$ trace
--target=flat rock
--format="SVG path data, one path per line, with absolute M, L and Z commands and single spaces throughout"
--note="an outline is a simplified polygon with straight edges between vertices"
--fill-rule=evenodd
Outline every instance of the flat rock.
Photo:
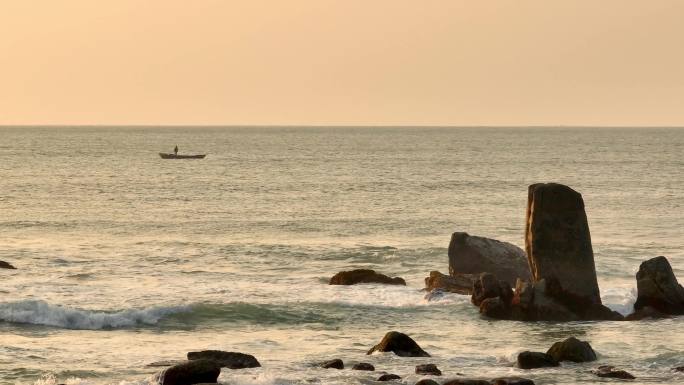
M 595 304 L 602 304 L 596 274 L 595 263 L 588 223 L 583 199 L 581 194 L 567 186 L 554 183 L 529 185 L 525 240 L 526 252 L 534 282 L 542 279 L 558 281 L 565 291 Z
M 558 362 L 562 361 L 583 362 L 595 361 L 597 358 L 595 352 L 587 341 L 581 341 L 574 337 L 571 337 L 563 341 L 554 343 L 546 353 Z
M 630 379 L 635 379 L 636 377 L 629 373 L 623 370 L 618 370 L 613 366 L 607 365 L 599 366 L 595 371 L 591 371 L 599 377 L 606 378 Z
M 331 278 L 329 284 L 332 285 L 350 285 L 366 283 L 374 283 L 396 285 L 406 285 L 405 279 L 398 277 L 392 278 L 388 276 L 369 269 L 355 269 L 357 270 L 343 271 L 336 274 Z
M 395 374 L 383 374 L 376 380 L 379 381 L 386 381 L 401 380 L 401 377 Z
M 374 371 L 375 369 L 373 365 L 369 363 L 358 363 L 353 365 L 352 370 L 369 371 Z
M 517 367 L 523 369 L 532 369 L 546 367 L 554 367 L 559 366 L 559 363 L 551 356 L 545 353 L 539 352 L 535 352 L 525 351 L 518 354 L 517 361 Z
M 498 278 L 507 282 L 512 286 L 518 278 L 531 279 L 531 274 L 524 250 L 512 244 L 478 236 L 472 236 L 464 232 L 454 232 L 451 237 L 448 251 L 449 261 L 449 275 L 456 276 L 463 274 L 480 274 L 484 272 L 495 274 Z
M 641 264 L 639 270 L 636 275 L 638 296 L 633 308 L 638 311 L 646 307 L 650 307 L 664 314 L 676 315 L 680 315 L 684 314 L 684 287 L 678 283 L 668 260 L 663 255 L 646 261 Z
M 426 291 L 440 290 L 448 292 L 466 295 L 471 295 L 473 290 L 473 283 L 479 278 L 479 274 L 466 274 L 456 273 L 453 275 L 446 275 L 436 271 L 431 271 L 430 276 L 425 278 Z
M 191 352 L 187 353 L 187 358 L 192 361 L 201 359 L 214 361 L 222 367 L 233 369 L 239 369 L 259 367 L 261 366 L 255 357 L 251 355 L 237 352 L 229 352 L 217 350 L 203 350 L 205 351 Z
M 430 357 L 430 355 L 421 348 L 415 341 L 405 334 L 395 331 L 391 331 L 386 334 L 381 341 L 381 342 L 369 350 L 366 354 L 371 354 L 376 351 L 383 352 L 392 352 L 398 356 L 407 357 Z
M 9 263 L 4 261 L 0 261 L 0 268 L 5 269 L 17 269 L 14 266 Z
M 328 361 L 322 362 L 319 366 L 325 369 L 340 369 L 338 370 L 344 369 L 344 365 L 342 360 L 340 359 L 333 359 Z
M 220 365 L 213 361 L 209 360 L 194 360 L 170 367 L 161 372 L 157 376 L 157 380 L 160 385 L 192 385 L 202 383 L 216 383 L 221 370 Z
M 441 376 L 442 372 L 439 370 L 435 364 L 423 364 L 421 365 L 417 365 L 415 369 L 415 373 L 417 374 L 424 375 L 428 375 Z

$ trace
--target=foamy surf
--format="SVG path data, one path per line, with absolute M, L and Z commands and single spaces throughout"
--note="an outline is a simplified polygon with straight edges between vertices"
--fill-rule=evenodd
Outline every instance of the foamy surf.
M 131 309 L 114 312 L 94 311 L 77 309 L 48 303 L 40 300 L 27 300 L 0 304 L 0 320 L 6 322 L 49 326 L 67 329 L 90 330 L 108 329 L 132 327 L 143 325 L 155 325 L 163 318 L 173 314 L 190 311 L 190 306 L 154 307 L 139 309 Z

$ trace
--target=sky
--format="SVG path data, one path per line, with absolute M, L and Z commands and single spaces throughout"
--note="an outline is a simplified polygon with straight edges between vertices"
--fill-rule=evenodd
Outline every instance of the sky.
M 336 0 L 225 0 L 0 0 L 0 125 L 380 125 L 495 125 L 684 126 L 684 0 L 600 0 L 471 0 Z

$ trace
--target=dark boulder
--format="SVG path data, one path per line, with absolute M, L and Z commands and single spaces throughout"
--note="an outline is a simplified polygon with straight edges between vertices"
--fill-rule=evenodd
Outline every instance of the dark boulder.
M 439 383 L 431 379 L 422 379 L 420 380 L 413 385 L 440 385 Z
M 331 278 L 329 284 L 332 285 L 350 285 L 366 283 L 375 283 L 397 285 L 406 285 L 405 280 L 399 277 L 392 278 L 383 274 L 375 272 L 374 270 L 366 269 L 355 269 L 357 270 L 343 271 L 336 274 Z
M 448 292 L 466 295 L 472 294 L 474 282 L 479 278 L 479 274 L 463 274 L 457 273 L 453 275 L 446 275 L 436 271 L 431 271 L 430 276 L 425 278 L 426 291 L 440 290 Z
M 681 366 L 673 368 L 674 371 L 680 372 L 684 372 L 684 366 Z
M 334 359 L 327 361 L 323 362 L 319 365 L 321 368 L 328 369 L 340 369 L 338 370 L 344 369 L 344 365 L 342 360 L 340 359 Z
M 358 363 L 353 365 L 352 370 L 369 371 L 374 371 L 375 369 L 373 365 L 369 363 Z
M 510 319 L 512 315 L 510 304 L 507 304 L 502 301 L 500 297 L 493 298 L 488 298 L 481 302 L 479 309 L 479 312 L 483 315 L 490 318 L 497 319 Z
M 401 377 L 397 375 L 393 374 L 383 374 L 376 380 L 379 381 L 386 381 L 401 380 Z
M 613 366 L 607 365 L 599 366 L 595 371 L 591 371 L 599 377 L 606 378 L 630 379 L 635 379 L 636 377 L 629 373 L 623 370 L 618 370 Z
M 635 311 L 624 318 L 625 321 L 634 321 L 646 319 L 656 319 L 669 318 L 670 315 L 661 312 L 649 306 L 645 306 L 640 309 Z
M 229 352 L 217 350 L 204 350 L 206 351 L 190 352 L 187 355 L 188 360 L 207 360 L 214 361 L 222 367 L 233 369 L 238 369 L 259 367 L 261 366 L 257 359 L 252 355 L 235 352 Z
M 466 379 L 454 378 L 448 380 L 441 385 L 491 385 L 490 381 L 479 379 Z
M 376 351 L 383 352 L 392 352 L 399 356 L 406 357 L 430 357 L 430 355 L 421 348 L 415 341 L 405 334 L 395 331 L 391 331 L 384 336 L 380 343 L 375 346 L 368 351 L 367 354 L 371 354 Z
M 518 377 L 503 377 L 499 378 L 496 378 L 491 381 L 491 385 L 536 385 L 533 381 L 529 379 Z
M 592 303 L 601 304 L 600 294 L 596 274 L 595 264 L 588 223 L 583 200 L 581 194 L 564 185 L 552 183 L 536 184 L 529 186 L 525 240 L 527 256 L 534 281 L 554 279 L 558 281 L 565 291 Z
M 14 266 L 9 263 L 4 261 L 0 261 L 0 268 L 3 269 L 17 269 Z
M 684 314 L 684 287 L 679 284 L 667 259 L 663 256 L 659 256 L 642 263 L 636 275 L 638 295 L 633 308 L 638 311 L 646 307 L 650 307 L 664 314 L 679 315 Z
M 545 353 L 540 352 L 536 352 L 524 351 L 519 354 L 517 358 L 517 367 L 523 369 L 532 369 L 546 367 L 554 367 L 559 366 L 559 363 L 551 356 Z
M 439 370 L 435 364 L 423 364 L 421 365 L 417 365 L 415 369 L 415 373 L 417 374 L 424 375 L 428 375 L 441 376 L 442 372 Z
M 456 232 L 452 234 L 448 250 L 449 262 L 449 275 L 456 276 L 463 274 L 472 274 L 476 275 L 485 272 L 493 273 L 500 279 L 513 285 L 517 278 L 531 279 L 530 271 L 524 250 L 512 244 L 478 236 L 471 236 L 464 232 Z
M 597 357 L 594 351 L 588 342 L 578 340 L 574 337 L 571 337 L 563 341 L 554 343 L 546 353 L 554 358 L 557 361 L 587 362 L 596 360 Z
M 220 365 L 213 361 L 209 360 L 194 360 L 170 367 L 161 372 L 157 376 L 157 380 L 160 385 L 190 385 L 202 383 L 216 383 L 221 370 Z
M 496 276 L 490 273 L 482 273 L 475 282 L 473 286 L 473 293 L 471 297 L 471 302 L 478 307 L 486 299 L 499 297 L 505 303 L 510 303 L 513 296 L 513 292 L 510 285 L 507 282 L 498 280 Z

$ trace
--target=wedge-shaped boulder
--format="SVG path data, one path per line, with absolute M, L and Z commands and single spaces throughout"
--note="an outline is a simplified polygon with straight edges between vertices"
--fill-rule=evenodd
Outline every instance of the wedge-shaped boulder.
M 370 349 L 366 354 L 371 354 L 376 351 L 383 352 L 392 352 L 397 355 L 403 357 L 430 357 L 430 355 L 426 352 L 411 338 L 405 334 L 395 331 L 391 331 L 386 334 L 379 344 Z

